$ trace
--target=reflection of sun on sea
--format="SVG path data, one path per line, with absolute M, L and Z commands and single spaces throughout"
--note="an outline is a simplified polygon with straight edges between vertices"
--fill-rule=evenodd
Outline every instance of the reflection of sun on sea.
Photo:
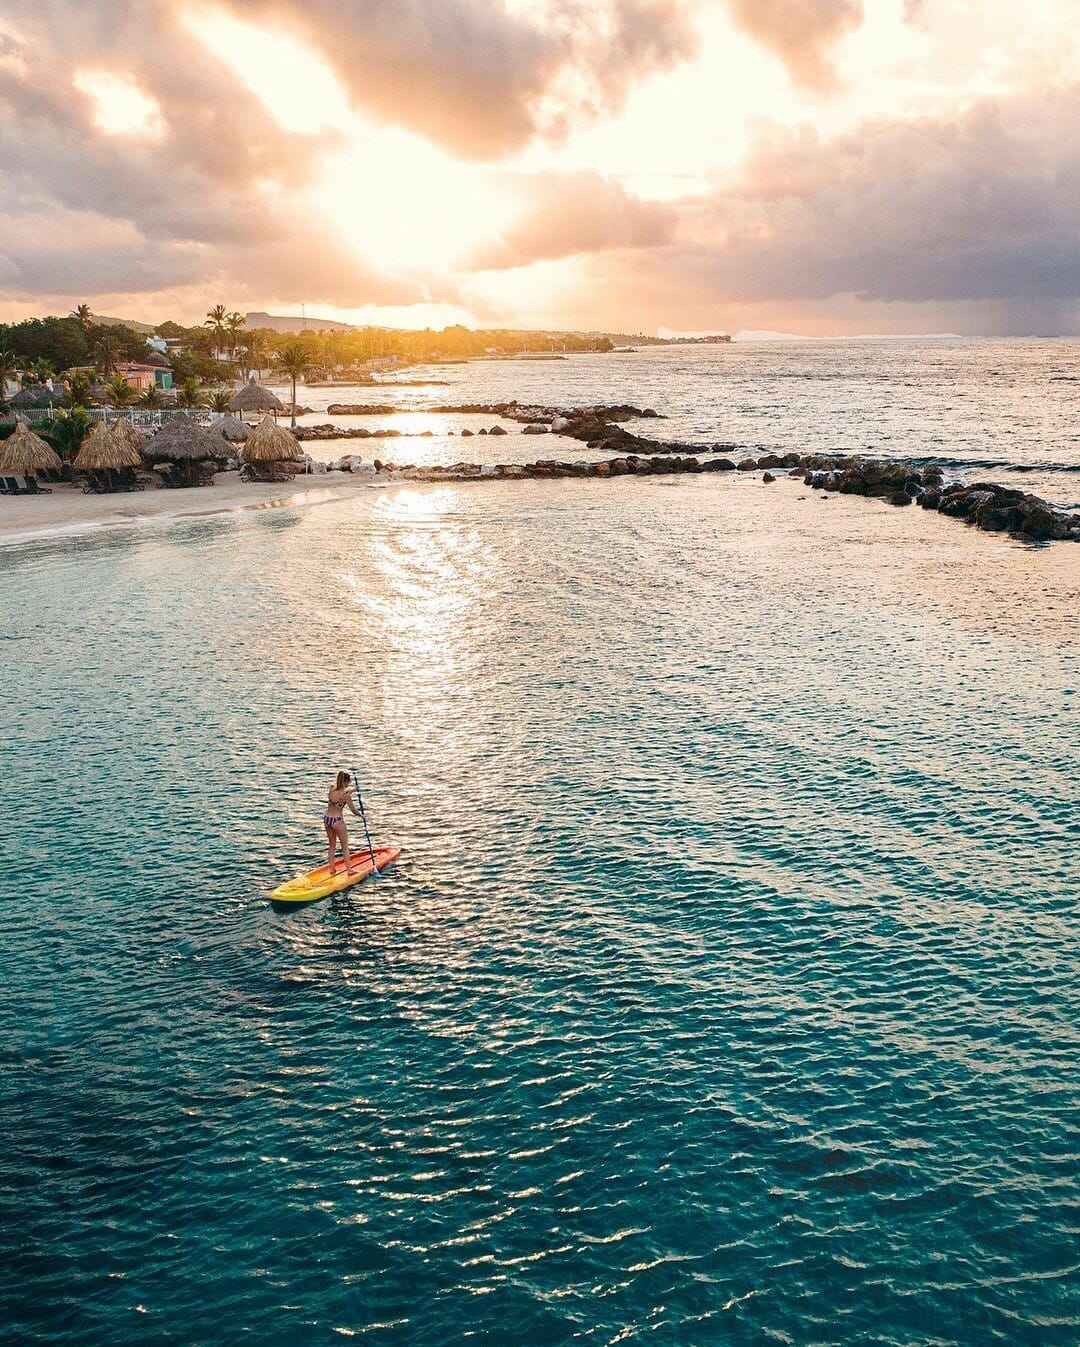
M 469 671 L 475 656 L 475 644 L 461 635 L 473 622 L 493 561 L 476 531 L 455 520 L 461 502 L 452 488 L 428 492 L 401 490 L 379 497 L 367 544 L 381 580 L 372 593 L 356 575 L 345 578 L 357 606 L 367 612 L 404 660 L 418 692 L 423 685 L 444 688 Z

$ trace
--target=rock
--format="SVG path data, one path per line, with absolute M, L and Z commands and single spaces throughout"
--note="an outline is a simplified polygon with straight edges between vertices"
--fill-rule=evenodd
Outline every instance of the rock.
M 763 475 L 763 483 L 773 483 L 778 479 L 771 473 L 767 471 Z
M 624 458 L 615 458 L 608 461 L 607 465 L 611 476 L 616 476 L 625 475 L 630 471 L 629 467 L 628 460 Z
M 463 428 L 461 432 L 461 437 L 471 437 L 474 433 L 471 429 L 467 428 Z
M 751 458 L 745 458 L 737 464 L 737 471 L 755 471 L 758 466 L 757 461 Z
M 799 453 L 795 452 L 789 452 L 783 455 L 780 466 L 787 468 L 794 468 L 799 466 L 801 462 L 801 457 Z
M 563 432 L 568 428 L 570 423 L 567 417 L 563 416 L 557 416 L 552 421 L 550 425 L 551 431 L 557 433 Z
M 711 459 L 706 465 L 706 470 L 713 472 L 736 471 L 736 464 L 730 459 L 722 457 Z
M 493 436 L 503 436 L 508 433 L 504 427 L 496 425 L 490 429 L 489 434 Z
M 783 461 L 781 457 L 775 454 L 766 454 L 757 461 L 757 467 L 761 469 L 770 469 L 783 466 Z
M 602 461 L 594 465 L 593 470 L 594 475 L 601 477 L 607 477 L 611 475 L 611 463 Z
M 523 465 L 515 464 L 500 464 L 495 467 L 497 472 L 500 477 L 520 479 L 526 477 L 526 470 Z
M 791 478 L 803 478 L 803 469 L 800 467 L 793 467 L 787 475 Z
M 943 497 L 939 505 L 939 512 L 951 517 L 966 518 L 971 517 L 980 506 L 995 499 L 994 492 L 966 488 Z
M 541 434 L 547 434 L 550 428 L 544 423 L 533 422 L 524 426 L 522 432 L 524 434 L 536 435 Z
M 941 492 L 935 487 L 929 486 L 923 492 L 919 499 L 919 503 L 922 508 L 930 510 L 937 510 L 941 499 Z
M 912 498 L 905 490 L 891 492 L 886 498 L 887 502 L 895 506 L 909 506 L 912 502 Z
M 1065 517 L 1057 514 L 1044 502 L 1034 497 L 1025 497 L 1020 505 L 1014 507 L 1020 516 L 1019 532 L 1028 537 L 1040 541 L 1060 540 L 1068 537 L 1070 530 L 1069 524 Z

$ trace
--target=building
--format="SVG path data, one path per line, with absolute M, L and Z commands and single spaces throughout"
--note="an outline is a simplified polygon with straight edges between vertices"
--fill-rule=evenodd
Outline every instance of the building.
M 117 362 L 115 372 L 117 376 L 124 379 L 138 391 L 145 391 L 155 387 L 160 390 L 170 390 L 173 386 L 173 371 L 168 361 L 157 352 L 153 351 L 142 361 Z

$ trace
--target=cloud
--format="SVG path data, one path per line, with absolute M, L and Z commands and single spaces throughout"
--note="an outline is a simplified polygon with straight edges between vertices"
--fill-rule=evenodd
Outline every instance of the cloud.
M 498 239 L 479 250 L 469 259 L 468 268 L 478 270 L 516 268 L 539 261 L 613 249 L 654 247 L 670 240 L 677 216 L 669 204 L 644 201 L 628 193 L 621 185 L 592 172 L 569 174 L 545 173 L 518 180 L 515 184 L 523 205 L 517 222 Z
M 319 154 L 334 142 L 285 131 L 204 47 L 174 23 L 171 8 L 120 3 L 110 6 L 41 4 L 21 41 L 8 34 L 0 78 L 0 295 L 29 299 L 166 289 L 202 283 L 315 302 L 406 303 L 426 297 L 424 287 L 379 273 L 356 257 L 343 238 L 301 205 L 296 194 L 321 169 Z M 95 101 L 72 83 L 78 69 L 121 69 L 160 110 L 160 135 L 108 134 L 95 122 Z
M 820 88 L 827 87 L 835 81 L 835 73 L 829 61 L 829 48 L 837 39 L 859 27 L 863 18 L 863 0 L 725 0 L 733 18 L 741 29 L 780 56 L 797 82 Z
M 770 306 L 774 313 L 841 313 L 850 325 L 861 310 L 876 331 L 896 330 L 892 313 L 902 314 L 905 329 L 987 332 L 1076 331 L 1080 319 L 1080 97 L 1080 86 L 982 101 L 957 120 L 878 121 L 835 141 L 822 140 L 810 132 L 774 131 L 759 141 L 737 186 L 680 206 L 678 237 L 659 248 L 593 260 L 590 285 L 594 297 L 624 292 L 643 321 L 699 327 L 736 324 L 735 313 Z
M 1069 89 L 981 102 L 956 121 L 941 119 L 880 122 L 833 141 L 781 133 L 761 142 L 749 160 L 741 189 L 715 195 L 692 223 L 698 240 L 721 235 L 724 242 L 710 250 L 729 293 L 792 298 L 853 292 L 868 299 L 913 302 L 1080 294 L 1080 238 L 1074 224 L 1080 213 L 1080 86 Z
M 635 81 L 693 56 L 698 41 L 693 19 L 701 0 L 537 0 L 527 8 L 485 0 L 267 0 L 221 0 L 235 18 L 287 28 L 318 52 L 332 67 L 358 107 L 421 134 L 463 156 L 492 159 L 524 145 L 536 134 L 561 134 L 574 119 L 617 108 Z

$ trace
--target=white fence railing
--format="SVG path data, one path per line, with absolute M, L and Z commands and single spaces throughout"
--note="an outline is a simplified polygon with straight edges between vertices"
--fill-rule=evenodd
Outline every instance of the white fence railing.
M 175 416 L 184 416 L 202 425 L 212 424 L 228 414 L 203 408 L 189 409 L 168 408 L 159 410 L 153 409 L 129 408 L 124 409 L 91 407 L 85 409 L 93 419 L 103 421 L 110 426 L 121 420 L 126 420 L 138 428 L 159 428 Z M 64 409 L 52 406 L 40 408 L 15 408 L 5 413 L 0 413 L 0 420 L 21 420 L 28 423 L 50 421 Z

